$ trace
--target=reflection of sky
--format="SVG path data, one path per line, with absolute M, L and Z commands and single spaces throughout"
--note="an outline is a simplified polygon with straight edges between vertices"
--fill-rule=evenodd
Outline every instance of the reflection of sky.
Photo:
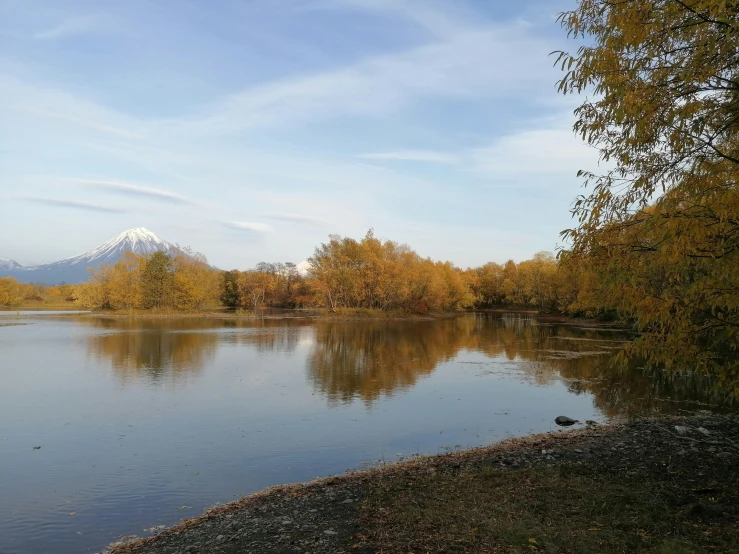
M 357 401 L 327 406 L 327 399 L 307 376 L 307 362 L 318 345 L 315 327 L 303 324 L 225 330 L 215 343 L 205 338 L 209 354 L 203 367 L 171 367 L 151 378 L 151 368 L 141 367 L 122 380 L 112 360 L 99 352 L 90 356 L 90 345 L 99 339 L 100 329 L 58 318 L 26 318 L 32 325 L 0 328 L 0 480 L 1 498 L 14 501 L 0 503 L 0 534 L 3 538 L 3 554 L 48 551 L 62 553 L 100 547 L 120 534 L 136 533 L 155 524 L 171 524 L 213 503 L 226 501 L 273 484 L 298 481 L 362 466 L 362 462 L 396 459 L 398 454 L 435 453 L 446 448 L 484 444 L 509 436 L 553 429 L 552 418 L 562 414 L 582 419 L 602 417 L 589 393 L 575 394 L 546 362 L 509 359 L 504 351 L 491 357 L 474 348 L 463 348 L 412 384 L 389 391 L 369 403 Z M 105 333 L 128 335 L 136 331 L 117 323 Z M 189 335 L 202 337 L 208 329 L 196 328 Z M 599 342 L 581 348 L 599 350 Z M 198 349 L 198 341 L 186 345 Z

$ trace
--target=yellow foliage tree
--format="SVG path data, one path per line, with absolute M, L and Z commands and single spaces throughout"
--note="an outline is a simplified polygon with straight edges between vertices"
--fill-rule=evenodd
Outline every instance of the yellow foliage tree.
M 627 352 L 645 359 L 651 365 L 710 372 L 730 381 L 739 379 L 739 128 L 739 10 L 735 1 L 716 0 L 580 0 L 576 9 L 559 16 L 570 35 L 585 41 L 575 54 L 560 53 L 559 60 L 566 73 L 559 86 L 565 94 L 584 91 L 594 93 L 576 111 L 575 131 L 598 150 L 610 169 L 603 174 L 581 173 L 593 192 L 578 199 L 574 211 L 580 226 L 564 233 L 572 242 L 573 257 L 593 264 L 605 289 L 605 305 L 614 299 L 622 316 L 635 320 L 644 334 Z
M 12 277 L 0 278 L 0 306 L 10 307 L 19 305 L 22 303 L 23 299 L 22 289 L 16 279 Z

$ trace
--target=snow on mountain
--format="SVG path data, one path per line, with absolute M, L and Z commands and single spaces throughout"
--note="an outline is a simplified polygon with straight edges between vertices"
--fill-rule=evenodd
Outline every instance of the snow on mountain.
M 296 269 L 299 274 L 304 277 L 307 276 L 312 268 L 312 264 L 307 260 L 304 260 L 296 265 Z
M 9 271 L 22 268 L 22 266 L 13 260 L 0 258 L 0 271 Z
M 5 268 L 0 259 L 0 276 L 12 276 L 22 282 L 42 282 L 47 284 L 72 283 L 85 282 L 89 276 L 88 268 L 96 268 L 102 263 L 115 264 L 127 250 L 139 254 L 150 254 L 160 250 L 175 255 L 179 250 L 175 245 L 157 237 L 154 233 L 144 228 L 135 228 L 124 232 L 93 249 L 78 255 L 57 262 L 35 266 L 24 267 L 20 266 Z

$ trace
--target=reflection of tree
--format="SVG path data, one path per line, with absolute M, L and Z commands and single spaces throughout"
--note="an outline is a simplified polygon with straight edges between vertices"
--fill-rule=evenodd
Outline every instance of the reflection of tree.
M 110 360 L 115 371 L 124 379 L 177 380 L 201 371 L 214 357 L 218 343 L 251 348 L 261 352 L 292 352 L 301 344 L 313 346 L 308 359 L 307 374 L 315 389 L 326 395 L 330 404 L 346 403 L 357 397 L 370 404 L 381 396 L 414 386 L 421 377 L 431 374 L 440 362 L 453 359 L 463 349 L 481 353 L 520 377 L 542 385 L 563 381 L 571 392 L 592 394 L 596 406 L 608 415 L 673 411 L 685 407 L 684 402 L 695 401 L 718 405 L 730 403 L 712 380 L 695 376 L 660 373 L 649 375 L 636 366 L 626 370 L 613 369 L 607 361 L 629 337 L 627 333 L 560 325 L 538 324 L 532 315 L 487 313 L 433 321 L 399 321 L 373 322 L 319 321 L 309 325 L 306 320 L 279 319 L 135 318 L 128 319 L 83 317 L 79 320 L 98 329 L 87 340 L 89 353 Z
M 379 397 L 414 385 L 420 376 L 430 375 L 440 362 L 454 358 L 461 349 L 480 352 L 491 358 L 496 358 L 523 377 L 532 379 L 538 384 L 548 384 L 563 379 L 572 393 L 593 393 L 595 405 L 609 415 L 656 411 L 669 412 L 685 406 L 679 402 L 692 401 L 721 404 L 724 398 L 709 380 L 695 376 L 660 374 L 649 376 L 636 366 L 626 370 L 613 369 L 608 361 L 629 338 L 629 333 L 563 325 L 539 325 L 533 316 L 524 314 L 478 314 L 453 319 L 423 322 L 317 322 L 316 327 L 316 348 L 308 363 L 308 374 L 316 389 L 327 395 L 330 404 L 349 402 L 357 396 L 369 404 Z
M 114 370 L 123 380 L 140 379 L 142 375 L 156 381 L 165 378 L 175 380 L 200 371 L 213 359 L 218 343 L 228 343 L 253 346 L 259 351 L 293 351 L 301 341 L 312 340 L 313 332 L 306 333 L 306 320 L 263 319 L 157 318 L 126 318 L 84 317 L 81 321 L 104 332 L 90 335 L 88 339 L 88 351 L 93 355 L 110 359 Z
M 369 404 L 381 395 L 390 395 L 395 389 L 403 389 L 414 385 L 419 377 L 430 374 L 440 362 L 454 357 L 474 326 L 474 320 L 466 317 L 440 321 L 406 322 L 399 321 L 379 322 L 316 322 L 316 348 L 308 362 L 308 374 L 315 387 L 328 396 L 330 403 L 348 402 L 357 396 Z
M 88 351 L 95 356 L 109 358 L 116 373 L 124 380 L 139 379 L 142 374 L 156 381 L 165 377 L 174 378 L 201 371 L 206 363 L 213 358 L 218 340 L 218 334 L 206 332 L 216 322 L 201 322 L 161 319 L 114 319 L 90 318 L 85 320 L 95 326 L 108 332 L 90 335 L 88 339 Z
M 282 319 L 226 320 L 227 328 L 235 328 L 244 329 L 244 332 L 234 334 L 224 337 L 224 342 L 232 342 L 237 344 L 254 346 L 258 352 L 269 352 L 273 351 L 286 352 L 293 352 L 299 344 L 306 342 L 314 343 L 314 329 L 312 325 L 308 325 L 309 321 L 289 318 Z

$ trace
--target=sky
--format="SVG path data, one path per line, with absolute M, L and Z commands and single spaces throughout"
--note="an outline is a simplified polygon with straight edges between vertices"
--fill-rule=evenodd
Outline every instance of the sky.
M 550 52 L 578 48 L 556 21 L 556 14 L 574 6 L 574 0 L 517 1 L 461 0 L 126 0 L 0 0 L 0 237 L 0 256 L 27 265 L 51 262 L 86 251 L 129 228 L 145 227 L 164 239 L 202 252 L 217 267 L 247 269 L 262 261 L 300 262 L 331 234 L 361 238 L 370 227 L 378 237 L 411 245 L 421 256 L 450 261 L 462 267 L 524 259 L 562 244 L 558 232 L 575 224 L 568 210 L 583 187 L 576 171 L 597 168 L 598 156 L 572 133 L 573 110 L 582 99 L 558 95 L 555 84 L 561 75 Z

